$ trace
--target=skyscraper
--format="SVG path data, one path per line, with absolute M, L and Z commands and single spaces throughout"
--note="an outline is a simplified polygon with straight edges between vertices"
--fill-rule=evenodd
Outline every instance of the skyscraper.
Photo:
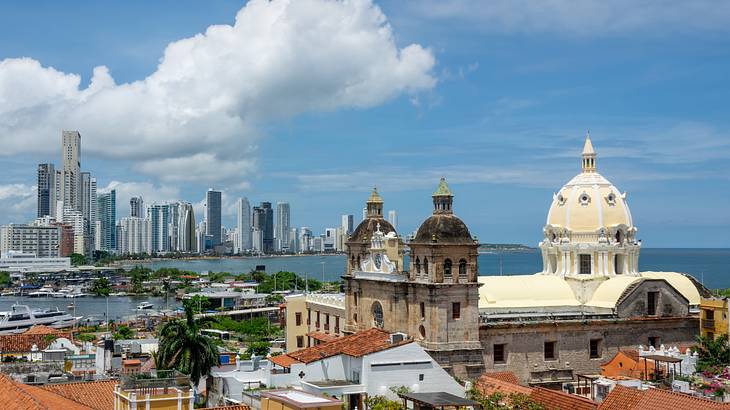
M 147 210 L 148 217 L 150 224 L 151 235 L 150 233 L 151 250 L 152 254 L 169 252 L 170 248 L 169 239 L 169 205 L 153 203 Z
M 300 250 L 299 244 L 298 229 L 296 228 L 290 228 L 289 235 L 289 251 L 293 253 L 298 253 Z
M 222 243 L 221 236 L 221 192 L 208 189 L 206 197 L 206 234 L 210 236 L 212 241 L 211 246 L 215 246 Z
M 353 231 L 354 222 L 354 218 L 352 214 L 341 215 L 341 226 L 344 233 L 348 235 L 352 233 Z
M 91 254 L 92 249 L 96 249 L 95 242 L 95 231 L 97 216 L 97 183 L 95 178 L 92 178 L 90 172 L 82 172 L 81 174 L 81 191 L 80 189 L 81 209 L 82 215 L 84 219 L 85 239 L 86 243 L 87 255 Z
M 63 165 L 61 189 L 61 198 L 64 208 L 81 211 L 80 186 L 80 153 L 81 137 L 79 131 L 62 131 L 62 155 Z
M 388 213 L 388 221 L 397 231 L 397 214 L 395 210 L 389 210 Z
M 150 233 L 149 220 L 137 217 L 126 217 L 121 219 L 118 229 L 118 252 L 121 254 L 131 254 L 150 253 L 151 249 L 150 240 Z
M 275 231 L 276 247 L 276 251 L 284 251 L 288 250 L 289 246 L 290 215 L 290 204 L 287 202 L 277 202 L 276 221 L 276 233 Z
M 237 223 L 238 249 L 234 249 L 234 253 L 240 253 L 243 251 L 252 249 L 251 216 L 251 210 L 249 200 L 245 197 L 243 197 L 238 199 L 236 206 L 237 216 Z
M 197 245 L 196 230 L 196 226 L 193 207 L 191 203 L 181 202 L 178 207 L 179 221 L 177 225 L 178 232 L 177 236 L 178 248 L 177 250 L 184 253 L 192 253 L 196 252 Z
M 274 240 L 273 235 L 273 210 L 270 202 L 261 202 L 259 206 L 253 208 L 253 222 L 254 234 L 260 235 L 261 248 L 260 251 L 264 253 L 271 253 L 273 250 L 273 244 Z M 255 235 L 252 235 L 255 239 L 259 239 Z M 256 240 L 253 245 L 257 245 Z
M 100 223 L 98 225 L 102 231 L 96 236 L 101 239 L 101 244 L 96 244 L 96 248 L 106 251 L 116 251 L 116 192 L 113 188 L 110 192 L 98 195 L 97 200 L 97 219 Z
M 139 197 L 132 197 L 130 200 L 130 216 L 133 217 L 144 218 L 145 213 L 144 212 L 144 203 L 143 199 L 140 195 Z
M 38 164 L 37 175 L 37 217 L 49 216 L 54 217 L 56 214 L 56 173 L 54 164 L 50 163 Z

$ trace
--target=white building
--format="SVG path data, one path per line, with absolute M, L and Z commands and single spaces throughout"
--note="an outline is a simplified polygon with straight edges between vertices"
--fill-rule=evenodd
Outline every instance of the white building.
M 151 253 L 151 235 L 149 220 L 137 217 L 126 217 L 121 219 L 119 227 L 120 227 L 119 237 L 120 241 L 118 245 L 120 254 L 130 254 Z
M 60 198 L 63 202 L 64 208 L 81 211 L 81 197 L 80 154 L 81 137 L 79 131 L 62 131 L 62 160 L 63 164 Z
M 60 246 L 60 229 L 56 226 L 39 226 L 10 224 L 5 226 L 0 227 L 0 254 L 5 257 L 9 251 L 15 251 L 35 255 L 40 258 L 58 257 Z
M 32 253 L 27 253 L 16 251 L 3 252 L 3 254 L 0 258 L 0 271 L 27 273 L 36 272 L 58 272 L 68 270 L 71 268 L 70 258 L 66 257 L 37 257 Z
M 178 205 L 177 241 L 177 250 L 184 253 L 193 253 L 197 251 L 196 227 L 193 204 L 185 202 L 180 202 Z
M 62 222 L 73 226 L 74 238 L 73 252 L 79 254 L 85 254 L 85 225 L 82 212 L 67 208 L 63 208 Z M 100 246 L 98 241 L 94 241 L 97 243 L 96 247 Z M 97 228 L 100 228 L 100 224 L 97 223 Z M 98 229 L 97 232 L 102 230 Z
M 300 252 L 300 249 L 298 232 L 297 228 L 290 228 L 289 235 L 289 251 L 293 253 L 297 253 Z
M 287 202 L 277 202 L 276 222 L 275 235 L 276 251 L 287 251 L 289 244 L 290 218 L 290 204 Z
M 256 252 L 262 252 L 263 250 L 263 231 L 261 230 L 257 227 L 253 227 L 252 232 L 252 249 Z
M 241 253 L 244 251 L 252 249 L 251 214 L 251 209 L 249 201 L 246 197 L 238 198 L 236 205 L 237 219 L 237 223 L 236 227 L 237 231 L 237 246 L 234 246 L 234 253 Z

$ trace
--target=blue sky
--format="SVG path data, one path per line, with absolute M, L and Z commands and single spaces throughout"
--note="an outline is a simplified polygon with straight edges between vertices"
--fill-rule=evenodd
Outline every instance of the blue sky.
M 5 177 L 0 185 L 0 223 L 27 221 L 35 213 L 35 169 L 37 162 L 60 162 L 60 128 L 78 128 L 82 134 L 82 168 L 95 174 L 101 187 L 116 187 L 120 196 L 119 217 L 126 215 L 128 195 L 142 194 L 147 201 L 182 199 L 200 204 L 208 187 L 223 189 L 227 225 L 234 223 L 232 202 L 243 194 L 253 201 L 291 201 L 293 224 L 318 229 L 337 225 L 342 212 L 358 215 L 371 187 L 377 184 L 385 200 L 385 208 L 398 210 L 400 233 L 409 233 L 431 213 L 430 195 L 440 176 L 446 176 L 455 192 L 455 211 L 482 241 L 538 244 L 552 194 L 579 171 L 579 153 L 587 129 L 598 152 L 598 171 L 626 192 L 645 247 L 730 247 L 730 108 L 730 6 L 720 1 L 669 5 L 664 2 L 535 2 L 427 1 L 337 2 L 306 0 L 294 4 L 229 1 L 90 2 L 0 3 L 0 143 L 0 161 Z

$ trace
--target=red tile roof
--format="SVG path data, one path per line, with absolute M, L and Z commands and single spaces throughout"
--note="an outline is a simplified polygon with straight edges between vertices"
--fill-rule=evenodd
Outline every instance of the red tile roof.
M 531 388 L 503 380 L 499 378 L 495 378 L 490 374 L 484 374 L 477 380 L 476 387 L 484 394 L 490 395 L 497 392 L 507 395 L 515 393 L 520 394 L 529 395 L 533 392 Z
M 45 326 L 35 326 L 22 334 L 4 335 L 0 336 L 0 353 L 26 353 L 31 352 L 33 344 L 40 350 L 45 349 L 51 342 L 45 339 L 47 335 L 55 335 L 58 337 L 63 337 L 71 340 L 72 336 L 70 332 L 65 332 Z
M 519 380 L 518 379 L 514 374 L 514 373 L 507 371 L 503 371 L 505 372 L 496 372 L 486 373 L 485 375 L 493 379 L 496 379 L 515 384 L 519 384 Z
M 306 334 L 306 335 L 315 339 L 321 342 L 329 342 L 334 340 L 338 338 L 338 336 L 330 334 L 314 331 L 316 332 L 310 332 Z
M 288 368 L 293 364 L 302 363 L 290 356 L 285 354 L 281 354 L 283 355 L 272 356 L 269 360 L 273 363 L 279 366 L 286 368 Z
M 108 380 L 103 381 L 81 382 L 74 383 L 57 384 L 42 386 L 41 389 L 51 392 L 57 395 L 84 405 L 95 410 L 105 410 L 114 408 L 114 398 L 113 391 L 117 381 Z
M 621 386 L 616 386 L 609 394 L 599 408 L 599 410 L 641 410 L 645 409 L 660 410 L 725 410 L 730 409 L 730 403 L 720 403 L 705 399 L 694 397 L 686 394 L 659 389 L 637 390 Z
M 16 382 L 4 374 L 0 374 L 0 396 L 3 408 L 12 409 L 37 410 L 53 410 L 57 409 L 70 410 L 93 410 L 92 408 L 73 401 L 41 388 Z
M 552 390 L 540 387 L 535 387 L 530 395 L 532 400 L 544 406 L 545 410 L 594 410 L 598 408 L 598 405 L 591 400 L 580 396 L 563 392 L 562 391 Z
M 342 354 L 354 357 L 361 357 L 373 353 L 409 343 L 412 340 L 404 340 L 400 343 L 390 344 L 390 333 L 381 329 L 371 328 L 371 329 L 346 336 L 338 338 L 330 342 L 325 342 L 313 347 L 286 354 L 299 362 L 308 363 L 320 360 L 324 358 Z

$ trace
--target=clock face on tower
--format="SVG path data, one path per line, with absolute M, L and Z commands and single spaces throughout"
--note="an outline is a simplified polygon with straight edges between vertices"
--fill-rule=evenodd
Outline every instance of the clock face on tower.
M 380 269 L 381 267 L 381 263 L 382 261 L 381 254 L 379 253 L 375 255 L 374 262 L 377 269 Z

